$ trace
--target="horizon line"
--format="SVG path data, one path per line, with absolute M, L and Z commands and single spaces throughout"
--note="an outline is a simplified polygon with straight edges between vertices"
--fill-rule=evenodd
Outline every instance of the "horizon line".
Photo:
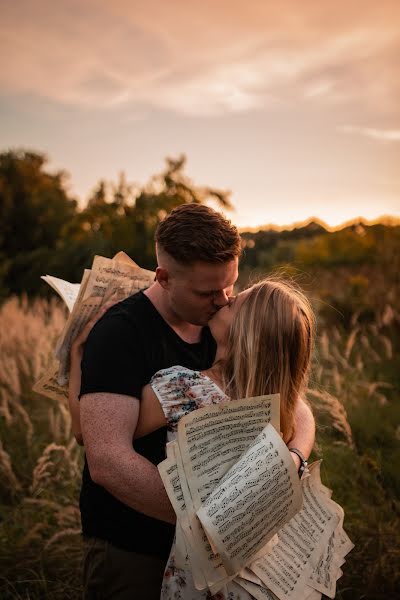
M 360 216 L 355 217 L 335 226 L 331 226 L 321 219 L 317 217 L 313 216 L 303 220 L 284 225 L 279 225 L 270 223 L 254 226 L 242 226 L 237 228 L 240 233 L 257 233 L 263 231 L 277 231 L 275 232 L 292 231 L 307 226 L 313 223 L 321 226 L 326 230 L 330 232 L 338 231 L 347 227 L 354 225 L 359 225 L 370 226 L 378 224 L 382 224 L 388 226 L 396 226 L 400 225 L 400 217 L 385 214 L 374 219 L 370 219 Z

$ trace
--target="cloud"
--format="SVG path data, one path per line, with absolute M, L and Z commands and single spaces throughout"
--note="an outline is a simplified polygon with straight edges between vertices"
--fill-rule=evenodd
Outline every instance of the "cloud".
M 243 3 L 235 0 L 171 1 L 151 0 L 85 0 L 36 1 L 21 0 L 17 3 L 2 3 L 0 25 L 0 86 L 4 93 L 42 96 L 56 102 L 101 109 L 125 106 L 133 110 L 154 107 L 191 115 L 206 116 L 265 109 L 275 105 L 300 101 L 327 104 L 359 103 L 376 111 L 397 111 L 400 83 L 397 74 L 397 57 L 400 50 L 400 35 L 396 26 L 396 14 L 400 19 L 400 4 L 395 0 L 370 1 L 348 0 L 345 11 L 337 2 L 317 3 L 313 0 L 287 0 L 277 3 L 248 0 L 244 8 Z
M 342 131 L 346 133 L 353 133 L 361 135 L 375 140 L 386 141 L 400 141 L 400 129 L 394 129 L 388 130 L 364 127 L 354 126 L 349 125 L 345 125 L 338 128 Z

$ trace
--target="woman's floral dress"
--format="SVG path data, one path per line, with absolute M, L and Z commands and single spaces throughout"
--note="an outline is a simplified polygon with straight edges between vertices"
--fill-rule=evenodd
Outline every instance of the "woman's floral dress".
M 172 441 L 176 437 L 178 421 L 183 416 L 196 409 L 205 406 L 230 400 L 212 380 L 198 371 L 193 371 L 181 366 L 175 366 L 170 368 L 158 371 L 153 377 L 150 383 L 160 402 L 167 420 L 168 441 Z M 183 569 L 175 567 L 175 541 L 174 541 L 164 575 L 161 596 L 161 600 L 249 600 L 253 597 L 240 586 L 234 582 L 230 582 L 217 594 L 211 595 L 209 591 L 199 591 L 195 588 L 192 577 L 188 557 L 186 561 L 187 568 Z

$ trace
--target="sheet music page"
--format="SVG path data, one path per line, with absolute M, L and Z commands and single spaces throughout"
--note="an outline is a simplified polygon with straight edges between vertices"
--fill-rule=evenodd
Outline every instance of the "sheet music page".
M 187 483 L 180 451 L 177 441 L 174 441 L 171 445 L 171 449 L 170 451 L 177 466 L 177 470 L 179 478 L 183 500 L 182 509 L 179 518 L 186 532 L 190 525 L 190 521 L 195 513 L 189 489 Z
M 176 462 L 173 457 L 170 457 L 158 464 L 158 470 L 171 503 L 177 516 L 177 520 L 181 523 L 182 515 L 186 509 L 184 501 Z
M 295 465 L 287 447 L 274 427 L 268 424 L 214 489 L 197 513 L 209 539 L 213 541 L 228 575 L 234 575 L 253 560 L 258 551 L 265 546 L 275 533 L 299 511 L 302 505 L 301 487 Z
M 201 572 L 205 581 L 205 585 L 199 576 L 194 578 L 195 586 L 198 589 L 204 589 L 207 585 L 210 587 L 219 582 L 224 582 L 227 578 L 227 574 L 222 565 L 220 557 L 216 556 L 199 521 L 194 508 L 183 465 L 182 457 L 177 442 L 174 447 L 175 458 L 181 483 L 181 487 L 185 505 L 185 511 L 182 513 L 181 520 L 183 532 L 188 544 L 192 550 L 189 555 L 190 559 L 192 573 Z
M 83 300 L 100 298 L 100 306 L 105 300 L 116 296 L 121 299 L 133 294 L 151 285 L 154 281 L 155 273 L 115 259 L 110 259 L 97 255 L 94 259 L 91 272 L 91 276 L 88 281 Z
M 331 598 L 335 598 L 336 594 L 336 576 L 339 569 L 339 565 L 335 560 L 335 532 L 333 532 L 329 539 L 326 547 L 317 565 L 312 572 L 308 581 L 309 586 Z
M 344 558 L 354 547 L 353 543 L 346 532 L 343 528 L 343 520 L 335 531 L 335 549 L 337 553 L 341 558 L 341 564 L 345 563 Z
M 278 600 L 276 596 L 267 588 L 263 584 L 259 585 L 253 582 L 248 580 L 241 577 L 235 578 L 235 582 L 241 586 L 245 590 L 254 598 L 257 600 Z
M 219 558 L 210 556 L 210 548 L 204 533 L 201 529 L 198 522 L 191 523 L 191 516 L 187 511 L 176 461 L 174 457 L 170 456 L 157 466 L 167 493 L 175 512 L 177 516 L 177 523 L 180 525 L 188 551 L 190 563 L 190 568 L 196 589 L 202 590 L 206 588 L 208 584 L 226 578 L 226 574 L 224 570 L 221 575 L 218 571 L 218 567 L 221 563 Z M 175 443 L 171 442 L 168 451 L 170 455 L 176 450 Z M 208 578 L 205 577 L 207 572 Z
M 260 577 L 266 586 L 281 600 L 297 600 L 302 597 L 312 571 L 317 565 L 320 557 L 330 537 L 340 521 L 334 502 L 328 498 L 327 494 L 321 491 L 319 464 L 310 471 L 310 476 L 302 480 L 303 502 L 303 507 L 293 518 L 278 531 L 279 541 L 269 555 L 252 563 L 250 568 Z
M 306 586 L 305 590 L 304 595 L 300 600 L 319 600 L 322 598 L 322 594 L 316 590 L 310 587 Z
M 189 556 L 190 568 L 196 589 L 202 590 L 208 587 L 216 594 L 231 578 L 227 574 L 220 557 L 214 553 L 209 541 L 196 514 L 187 484 L 178 444 L 171 441 L 167 446 L 170 457 L 158 465 L 160 475 L 177 516 L 178 521 L 183 533 Z
M 71 312 L 79 293 L 80 285 L 79 283 L 74 284 L 53 276 L 46 275 L 40 277 L 57 292 L 68 307 L 69 312 Z
M 140 268 L 139 265 L 124 252 L 123 251 L 119 251 L 116 255 L 113 256 L 113 260 L 121 262 L 124 262 L 133 266 Z
M 257 585 L 263 586 L 263 584 L 260 578 L 252 571 L 247 567 L 246 567 L 240 571 L 236 579 L 241 578 L 253 583 Z
M 205 578 L 206 584 L 212 594 L 216 594 L 227 583 L 232 579 L 227 573 L 219 555 L 215 553 L 199 520 L 193 509 L 193 513 L 189 515 L 190 530 L 192 535 L 193 545 L 192 547 L 194 551 L 190 556 L 190 562 L 192 569 L 196 563 L 199 566 Z M 196 589 L 204 589 L 204 587 L 198 587 L 195 582 Z M 185 538 L 187 532 L 184 530 Z
M 178 492 L 180 496 L 176 499 L 180 502 L 180 510 L 177 514 L 177 519 L 181 526 L 186 543 L 191 550 L 189 553 L 194 581 L 197 589 L 204 589 L 207 585 L 207 581 L 214 581 L 215 575 L 213 571 L 221 565 L 220 557 L 211 557 L 212 553 L 209 544 L 196 516 L 183 467 L 182 459 L 177 441 L 170 442 L 168 451 L 177 467 L 177 475 L 179 479 L 180 488 L 175 484 L 174 490 Z M 226 572 L 222 572 L 222 578 L 226 576 Z M 207 573 L 210 576 L 206 578 Z
M 82 282 L 80 293 L 75 303 L 56 350 L 56 356 L 60 362 L 58 381 L 60 385 L 65 385 L 68 381 L 70 353 L 71 343 L 80 332 L 85 325 L 95 314 L 103 304 L 111 300 L 118 302 L 137 292 L 150 286 L 154 280 L 154 272 L 139 268 L 127 262 L 96 256 L 91 270 L 84 287 Z
M 307 584 L 330 598 L 335 598 L 336 592 L 336 583 L 339 576 L 340 567 L 345 561 L 344 557 L 354 546 L 343 529 L 344 513 L 342 507 L 334 503 L 340 520 L 336 528 L 330 537 L 322 554 L 316 566 L 313 570 Z
M 224 596 L 229 598 L 229 593 L 231 593 L 233 588 L 236 587 L 233 576 L 229 577 L 226 577 L 225 581 L 221 582 L 217 582 L 217 583 L 210 586 L 209 585 L 209 590 L 212 597 L 218 593 L 220 593 L 226 595 Z M 227 586 L 229 583 L 229 592 Z
M 195 556 L 199 563 L 209 588 L 215 593 L 231 578 L 227 574 L 219 556 L 215 554 L 196 514 L 191 492 L 187 480 L 182 457 L 182 450 L 179 446 L 176 456 L 176 461 L 181 474 L 181 483 L 186 505 L 186 511 L 189 521 L 189 536 L 186 525 L 182 527 L 187 544 L 194 544 L 195 552 L 191 553 L 191 557 Z M 236 425 L 240 422 L 240 426 L 243 430 L 243 416 L 252 418 L 253 423 L 248 424 L 246 446 L 253 440 L 258 430 L 263 428 L 259 425 L 254 431 L 255 416 L 261 418 L 262 423 L 268 422 L 272 418 L 279 428 L 279 395 L 267 396 L 267 403 L 263 402 L 265 398 L 249 399 L 244 400 L 245 410 L 238 413 L 221 410 L 221 405 L 216 405 L 200 409 L 183 418 L 190 422 L 196 417 L 196 426 L 204 431 L 205 416 L 209 421 L 209 429 L 216 429 L 212 425 L 221 426 L 225 419 L 225 414 L 228 418 L 228 427 L 223 427 L 229 436 L 230 424 Z M 208 435 L 202 446 L 206 451 L 210 449 L 211 445 L 210 435 Z M 228 468 L 226 463 L 221 466 L 218 481 Z M 206 476 L 205 485 L 208 494 L 211 490 L 210 479 Z M 222 447 L 216 443 L 215 453 L 221 452 Z M 233 454 L 234 458 L 241 453 L 242 447 Z M 228 403 L 231 407 L 235 408 L 234 403 Z M 219 425 L 216 421 L 216 416 L 219 416 Z M 270 404 L 272 400 L 272 411 Z
M 60 362 L 60 351 L 66 337 L 73 323 L 79 314 L 79 307 L 83 301 L 84 295 L 89 278 L 91 273 L 91 269 L 85 269 L 82 278 L 78 294 L 72 310 L 61 334 L 57 342 L 54 353 L 55 358 Z M 66 385 L 67 381 L 62 382 L 58 382 L 62 385 Z
M 170 458 L 174 459 L 175 457 L 175 452 L 174 447 L 176 444 L 176 442 L 175 441 L 171 441 L 166 443 L 165 450 L 166 454 L 166 458 Z
M 184 570 L 183 569 L 187 568 L 188 563 L 189 559 L 189 554 L 183 531 L 178 520 L 176 524 L 175 541 L 175 564 L 176 568 Z
M 55 357 L 52 361 L 50 366 L 41 377 L 34 385 L 32 389 L 37 392 L 49 398 L 64 402 L 68 400 L 68 390 L 67 381 L 60 384 L 58 377 L 60 367 L 60 363 L 57 357 L 57 353 L 58 349 L 67 329 L 68 323 L 71 318 L 71 313 L 56 345 L 54 353 Z M 85 270 L 81 283 L 82 284 L 68 284 L 70 285 L 78 285 L 78 294 L 72 308 L 72 314 L 74 311 L 74 306 L 83 296 L 86 285 L 90 272 L 90 270 Z M 54 287 L 51 282 L 56 278 L 51 278 L 51 280 L 45 279 L 46 282 L 53 287 L 59 294 L 59 290 Z M 52 276 L 44 276 L 49 278 Z
M 78 296 L 81 283 L 71 283 L 65 280 L 50 275 L 40 276 L 49 285 L 58 293 L 67 306 L 70 312 L 71 312 Z M 136 262 L 131 259 L 124 251 L 119 251 L 112 259 L 116 261 L 125 263 L 135 267 L 139 268 Z
M 275 545 L 278 543 L 279 539 L 277 535 L 278 534 L 274 534 L 272 538 L 256 553 L 253 560 L 256 560 L 263 557 L 272 551 Z
M 269 422 L 279 431 L 280 417 L 279 394 L 249 398 L 203 407 L 183 417 L 178 424 L 178 441 L 187 481 L 195 510 L 199 509 L 210 493 L 214 489 L 221 479 Z
M 245 577 L 237 577 L 234 581 L 243 587 L 251 596 L 257 600 L 279 600 L 269 589 L 264 586 L 260 579 L 259 581 L 262 583 L 252 582 L 249 578 Z M 322 594 L 316 590 L 308 586 L 305 586 L 304 593 L 303 597 L 296 598 L 296 600 L 321 600 Z
M 242 586 L 251 596 L 257 600 L 280 600 L 271 591 L 262 584 L 256 584 L 252 582 L 245 578 L 237 577 L 234 581 L 238 584 Z M 306 586 L 303 596 L 296 598 L 296 600 L 320 600 L 322 596 L 320 592 L 317 591 L 310 587 Z
M 64 404 L 68 403 L 68 391 L 67 386 L 60 386 L 58 382 L 59 361 L 53 358 L 51 365 L 37 382 L 32 386 L 33 391 Z

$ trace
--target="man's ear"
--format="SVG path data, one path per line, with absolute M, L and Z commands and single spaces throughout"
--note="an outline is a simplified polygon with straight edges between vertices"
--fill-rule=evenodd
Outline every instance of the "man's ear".
M 167 269 L 163 267 L 158 266 L 156 269 L 156 281 L 160 284 L 163 289 L 168 289 L 169 287 L 169 274 Z

